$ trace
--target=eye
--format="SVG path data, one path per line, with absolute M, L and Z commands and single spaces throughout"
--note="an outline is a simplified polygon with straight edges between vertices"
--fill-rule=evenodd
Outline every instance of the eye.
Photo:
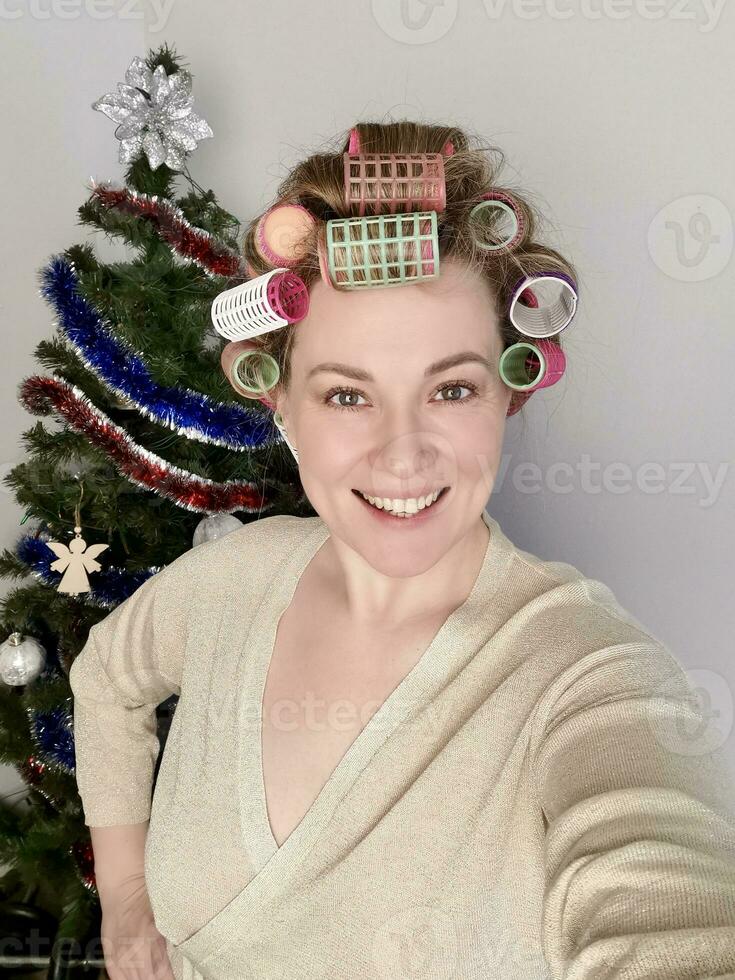
M 325 396 L 325 403 L 334 408 L 339 409 L 356 410 L 358 406 L 352 405 L 345 405 L 337 404 L 331 401 L 333 397 L 343 394 L 360 397 L 360 392 L 354 389 L 345 387 L 332 388 Z
M 465 389 L 471 393 L 467 396 L 463 397 L 440 398 L 437 400 L 456 404 L 465 404 L 477 397 L 478 386 L 471 382 L 458 380 L 446 383 L 437 389 L 437 394 L 447 391 Z M 363 397 L 361 392 L 356 389 L 348 387 L 336 387 L 329 390 L 324 397 L 325 404 L 338 410 L 357 410 L 362 406 L 338 404 L 330 400 L 339 395 L 346 395 L 358 397 Z

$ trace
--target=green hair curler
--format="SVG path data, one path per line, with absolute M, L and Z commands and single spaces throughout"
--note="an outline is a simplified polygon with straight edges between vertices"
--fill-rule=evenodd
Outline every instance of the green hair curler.
M 320 266 L 322 277 L 328 285 L 348 289 L 400 285 L 439 277 L 439 254 L 436 211 L 427 211 L 333 219 L 326 222 L 326 253 L 320 240 Z M 387 258 L 389 249 L 397 256 L 392 259 Z M 377 254 L 377 261 L 371 260 Z
M 564 374 L 566 367 L 566 360 L 564 352 L 558 344 L 547 340 L 537 340 L 536 343 L 521 341 L 510 346 L 503 351 L 499 363 L 499 373 L 505 385 L 517 392 L 529 392 L 555 384 Z
M 221 354 L 221 364 L 228 381 L 237 392 L 247 398 L 258 399 L 262 396 L 264 391 L 269 391 L 279 381 L 280 371 L 277 361 L 271 354 L 259 348 L 252 341 L 244 340 L 232 342 L 226 345 Z

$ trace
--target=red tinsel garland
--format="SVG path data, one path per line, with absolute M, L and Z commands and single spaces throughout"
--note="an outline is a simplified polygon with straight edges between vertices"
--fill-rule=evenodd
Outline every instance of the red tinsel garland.
M 178 468 L 133 442 L 127 433 L 93 405 L 89 399 L 80 389 L 63 380 L 49 377 L 33 376 L 23 381 L 19 389 L 19 401 L 30 413 L 47 416 L 55 409 L 76 431 L 81 433 L 115 462 L 119 470 L 132 482 L 193 511 L 208 513 L 229 513 L 239 510 L 250 512 L 260 511 L 270 506 L 254 484 L 250 481 L 217 483 Z
M 103 206 L 147 219 L 155 225 L 157 233 L 181 256 L 196 263 L 205 271 L 217 275 L 227 277 L 239 275 L 248 278 L 244 261 L 239 254 L 207 232 L 190 224 L 180 209 L 167 200 L 144 194 L 139 194 L 126 188 L 116 189 L 109 185 L 95 185 L 92 196 L 100 201 Z

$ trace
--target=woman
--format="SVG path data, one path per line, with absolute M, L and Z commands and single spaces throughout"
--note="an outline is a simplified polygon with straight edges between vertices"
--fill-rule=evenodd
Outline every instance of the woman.
M 523 403 L 499 370 L 503 350 L 522 339 L 507 309 L 519 276 L 554 270 L 573 279 L 573 269 L 558 253 L 534 241 L 534 212 L 514 193 L 519 225 L 512 248 L 485 249 L 471 223 L 472 206 L 497 185 L 484 155 L 457 129 L 404 122 L 356 126 L 341 152 L 309 157 L 279 187 L 277 202 L 298 202 L 315 217 L 292 268 L 309 287 L 309 312 L 296 323 L 260 334 L 251 348 L 277 369 L 277 381 L 253 368 L 251 390 L 277 411 L 275 418 L 298 462 L 300 479 L 318 517 L 268 516 L 179 557 L 94 628 L 72 668 L 78 784 L 93 841 L 110 976 L 179 978 L 406 977 L 706 977 L 735 971 L 735 807 L 730 777 L 720 752 L 683 745 L 681 734 L 699 725 L 696 698 L 675 658 L 618 604 L 610 589 L 565 563 L 546 561 L 515 547 L 485 509 L 498 469 L 506 417 Z M 324 222 L 346 214 L 342 155 L 357 144 L 366 152 L 445 154 L 446 203 L 439 216 L 440 273 L 396 288 L 341 288 L 334 265 L 324 263 Z M 180 697 L 150 806 L 151 780 L 157 753 L 154 707 L 173 692 Z M 272 270 L 254 220 L 246 236 L 245 253 L 255 278 Z M 116 957 L 125 939 L 138 949 L 137 967 Z

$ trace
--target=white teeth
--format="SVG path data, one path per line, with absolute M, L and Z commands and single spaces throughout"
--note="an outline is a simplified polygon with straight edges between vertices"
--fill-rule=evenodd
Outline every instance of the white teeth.
M 401 516 L 405 517 L 415 514 L 420 510 L 432 505 L 436 500 L 441 492 L 441 490 L 437 490 L 431 494 L 418 498 L 400 499 L 378 498 L 369 496 L 358 491 L 369 503 L 379 509 L 385 510 L 397 516 Z

